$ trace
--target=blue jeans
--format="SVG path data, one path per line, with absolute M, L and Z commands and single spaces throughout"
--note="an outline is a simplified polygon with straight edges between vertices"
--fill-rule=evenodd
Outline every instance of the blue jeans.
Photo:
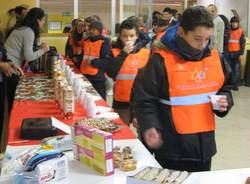
M 241 64 L 239 60 L 237 59 L 232 59 L 230 62 L 230 63 L 233 73 L 234 76 L 233 77 L 232 82 L 234 86 L 239 86 L 241 83 L 241 79 L 240 72 Z

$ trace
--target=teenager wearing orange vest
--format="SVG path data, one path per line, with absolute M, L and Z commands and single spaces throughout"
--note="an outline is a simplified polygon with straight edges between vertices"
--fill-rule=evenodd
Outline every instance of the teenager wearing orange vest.
M 155 157 L 160 164 L 165 168 L 177 170 L 198 171 L 203 171 L 210 170 L 212 156 L 216 153 L 214 113 L 221 117 L 225 116 L 233 104 L 232 96 L 227 84 L 231 74 L 230 66 L 219 55 L 215 49 L 210 50 L 210 39 L 213 33 L 213 22 L 210 15 L 204 7 L 198 6 L 187 8 L 184 12 L 175 36 L 171 39 L 166 41 L 163 39 L 161 40 L 164 47 L 156 51 L 151 57 L 142 74 L 141 83 L 139 88 L 134 88 L 135 111 L 135 115 L 139 123 L 142 136 L 148 147 L 154 150 Z M 212 110 L 212 107 L 209 96 L 213 94 L 226 95 L 218 100 L 220 106 L 220 110 Z
M 105 101 L 106 98 L 105 77 L 105 61 L 106 57 L 110 54 L 111 50 L 110 41 L 109 39 L 101 35 L 103 29 L 103 25 L 100 21 L 95 21 L 90 24 L 89 31 L 90 29 L 90 35 L 84 42 L 83 60 L 82 60 L 80 68 L 81 73 L 84 74 L 91 83 L 96 90 L 101 96 Z
M 167 26 L 166 21 L 160 18 L 156 20 L 155 19 L 154 26 L 155 34 L 156 32 L 155 38 L 152 39 L 160 40 L 161 38 L 165 33 Z
M 145 66 L 149 58 L 150 51 L 148 49 L 142 48 L 135 50 L 135 44 L 138 37 L 138 26 L 130 20 L 124 20 L 120 26 L 120 34 L 117 43 L 116 48 L 113 48 L 111 56 L 107 59 L 106 70 L 109 76 L 112 77 L 115 82 L 114 87 L 114 94 L 113 107 L 123 120 L 128 123 L 130 122 L 129 108 L 130 98 L 131 89 L 135 78 L 139 69 Z
M 84 28 L 84 21 L 80 19 L 78 19 L 74 28 L 69 34 L 69 36 L 68 40 L 69 46 L 67 52 L 67 56 L 72 59 L 75 64 L 78 68 L 80 68 L 81 60 L 82 62 L 83 48 L 84 40 L 83 36 Z
M 230 31 L 229 31 L 228 50 L 229 62 L 233 71 L 234 76 L 233 84 L 233 90 L 238 90 L 238 86 L 241 84 L 240 73 L 240 63 L 243 57 L 245 45 L 245 38 L 243 28 L 239 26 L 239 19 L 236 17 L 232 17 L 230 21 L 231 27 Z

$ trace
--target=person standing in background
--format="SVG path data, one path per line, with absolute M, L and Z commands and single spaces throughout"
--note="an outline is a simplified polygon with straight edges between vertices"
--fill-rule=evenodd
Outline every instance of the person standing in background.
M 96 90 L 104 100 L 106 100 L 105 73 L 105 61 L 106 57 L 110 54 L 111 50 L 110 40 L 102 35 L 103 28 L 103 24 L 98 21 L 94 21 L 90 24 L 89 29 L 89 37 L 84 41 L 83 58 L 80 68 L 81 73 L 85 75 L 86 77 L 91 83 Z
M 7 35 L 6 33 L 7 37 L 8 37 L 10 33 L 15 26 L 21 24 L 21 23 L 27 14 L 27 7 L 23 6 L 25 5 L 20 5 L 15 8 L 11 9 L 8 11 L 9 17 L 9 19 L 7 23 Z
M 214 26 L 214 30 L 212 40 L 212 46 L 216 48 L 217 49 L 219 53 L 223 53 L 224 45 L 224 29 L 225 27 L 224 22 L 217 13 L 217 7 L 213 4 L 209 4 L 211 5 L 208 5 L 207 9 L 211 15 L 213 19 Z
M 131 120 L 129 110 L 130 100 L 130 96 L 134 80 L 136 76 L 139 69 L 144 67 L 148 61 L 150 53 L 149 50 L 142 47 L 140 48 L 135 48 L 136 42 L 139 36 L 139 29 L 137 23 L 130 19 L 126 19 L 121 23 L 120 30 L 120 34 L 115 48 L 112 49 L 112 52 L 106 62 L 106 71 L 109 76 L 115 81 L 114 86 L 113 106 L 114 110 L 118 113 L 122 120 L 128 124 L 130 124 Z
M 78 19 L 76 25 L 69 35 L 69 39 L 68 37 L 69 42 L 69 46 L 67 52 L 67 56 L 72 59 L 75 64 L 76 65 L 78 69 L 80 69 L 81 61 L 82 61 L 83 51 L 83 47 L 84 41 L 83 34 L 85 30 L 84 29 L 84 20 Z
M 178 23 L 177 22 L 175 19 L 174 14 L 174 10 L 168 7 L 166 7 L 163 11 L 163 17 L 162 17 L 166 22 L 166 24 L 168 28 L 173 26 Z
M 233 87 L 232 89 L 237 91 L 239 90 L 238 86 L 241 85 L 241 78 L 240 71 L 241 61 L 242 61 L 245 48 L 245 40 L 244 31 L 242 27 L 241 27 L 239 23 L 240 23 L 238 18 L 234 16 L 230 20 L 230 24 L 231 26 L 229 31 L 228 50 L 228 56 L 229 62 L 233 71 L 234 77 L 232 83 Z
M 20 67 L 23 65 L 24 61 L 28 62 L 33 61 L 41 56 L 50 49 L 46 43 L 41 43 L 39 50 L 35 51 L 34 50 L 38 45 L 37 41 L 40 36 L 40 30 L 45 23 L 45 15 L 44 11 L 40 8 L 32 8 L 28 13 L 20 25 L 15 26 L 8 37 L 4 45 L 6 49 L 7 53 L 7 59 L 12 61 L 14 65 Z M 19 79 L 18 75 L 13 74 L 11 77 L 7 79 L 7 93 L 8 97 L 9 111 L 11 110 L 14 99 L 16 89 Z

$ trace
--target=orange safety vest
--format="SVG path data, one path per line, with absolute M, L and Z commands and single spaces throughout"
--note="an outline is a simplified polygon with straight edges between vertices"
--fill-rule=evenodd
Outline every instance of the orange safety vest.
M 100 40 L 93 42 L 91 42 L 88 38 L 84 43 L 84 54 L 82 62 L 80 68 L 81 73 L 89 75 L 96 75 L 98 73 L 99 69 L 88 64 L 87 63 L 88 60 L 92 60 L 96 58 L 100 58 L 100 54 L 102 45 L 104 41 L 105 40 Z
M 228 51 L 231 52 L 236 52 L 240 50 L 240 37 L 241 37 L 243 33 L 243 29 L 241 28 L 239 28 L 235 30 L 230 30 L 229 32 L 230 38 L 229 36 L 228 47 Z
M 156 33 L 156 38 L 154 39 L 159 40 L 160 40 L 162 36 L 167 32 L 165 31 L 160 32 Z
M 211 55 L 202 59 L 201 61 L 187 61 L 180 58 L 174 53 L 168 51 L 162 50 L 156 51 L 164 58 L 164 62 L 168 77 L 169 85 L 169 96 L 170 100 L 160 99 L 160 103 L 166 104 L 171 106 L 172 115 L 173 121 L 176 131 L 180 134 L 188 134 L 206 132 L 215 130 L 215 124 L 214 115 L 212 110 L 212 106 L 210 101 L 209 96 L 217 93 L 219 89 L 223 86 L 224 82 L 224 75 L 220 59 L 218 52 L 214 49 L 211 50 Z
M 134 81 L 135 78 L 139 69 L 144 67 L 148 61 L 150 53 L 149 49 L 142 48 L 140 51 L 134 54 L 129 54 L 122 65 L 117 75 L 115 80 L 114 93 L 114 98 L 116 101 L 123 102 L 128 102 L 130 101 L 130 97 L 131 91 Z M 117 48 L 111 50 L 113 54 L 115 58 L 116 57 L 120 54 L 121 50 Z
M 84 43 L 84 39 L 82 39 L 79 41 L 78 41 L 75 43 L 73 39 L 73 32 L 69 34 L 69 44 L 71 47 L 74 55 L 81 55 L 82 53 Z

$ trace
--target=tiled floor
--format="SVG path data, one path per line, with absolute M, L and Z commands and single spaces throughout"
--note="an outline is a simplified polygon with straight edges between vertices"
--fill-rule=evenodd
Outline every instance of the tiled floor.
M 212 166 L 212 170 L 224 169 L 241 168 L 250 167 L 250 87 L 243 87 L 240 87 L 240 90 L 236 92 L 233 91 L 234 100 L 235 104 L 230 113 L 226 117 L 222 118 L 216 118 L 216 133 L 217 149 L 217 153 L 213 160 Z

